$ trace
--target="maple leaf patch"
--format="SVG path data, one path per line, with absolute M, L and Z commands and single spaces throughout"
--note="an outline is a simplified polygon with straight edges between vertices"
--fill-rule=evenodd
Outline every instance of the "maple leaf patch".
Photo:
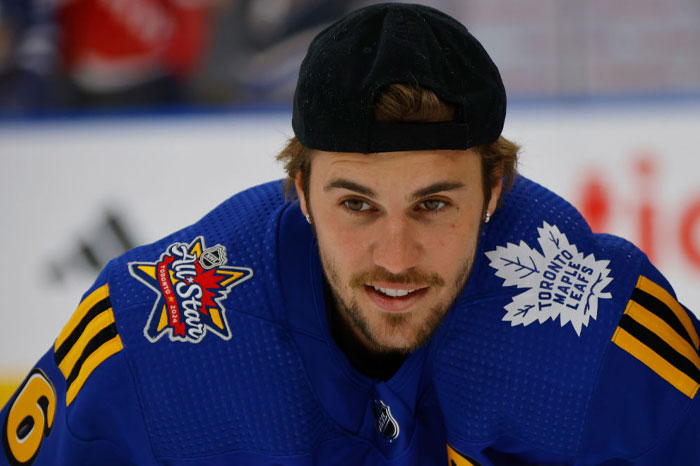
M 579 337 L 584 326 L 588 326 L 590 319 L 597 319 L 598 299 L 611 299 L 611 293 L 603 291 L 614 278 L 610 277 L 609 260 L 596 260 L 593 254 L 584 256 L 556 226 L 543 222 L 543 226 L 538 229 L 541 253 L 521 240 L 519 244 L 508 243 L 505 247 L 499 246 L 494 250 L 485 253 L 490 261 L 489 265 L 496 270 L 495 275 L 505 280 L 502 286 L 514 286 L 528 289 L 513 297 L 512 301 L 504 307 L 506 313 L 502 320 L 510 322 L 512 326 L 520 325 L 527 326 L 536 321 L 541 324 L 559 318 L 562 327 L 570 323 Z

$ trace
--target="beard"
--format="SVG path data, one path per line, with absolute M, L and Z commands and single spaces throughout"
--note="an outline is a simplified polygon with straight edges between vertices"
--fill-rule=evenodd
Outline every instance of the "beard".
M 452 304 L 464 287 L 470 274 L 473 263 L 473 256 L 464 260 L 451 284 L 452 291 L 446 298 L 435 304 L 428 310 L 415 310 L 408 313 L 394 314 L 367 310 L 363 311 L 352 292 L 364 293 L 365 284 L 373 282 L 386 282 L 417 286 L 416 288 L 430 286 L 431 290 L 446 287 L 446 280 L 436 273 L 424 273 L 412 270 L 399 274 L 394 274 L 382 268 L 377 268 L 352 275 L 347 287 L 343 287 L 336 265 L 321 252 L 320 256 L 325 275 L 330 287 L 337 312 L 343 323 L 353 331 L 370 351 L 387 354 L 393 353 L 405 355 L 421 347 L 428 342 L 447 314 Z M 379 322 L 370 323 L 370 315 L 373 311 Z M 342 293 L 343 288 L 349 288 L 350 292 Z M 401 336 L 401 342 L 395 342 L 397 336 Z

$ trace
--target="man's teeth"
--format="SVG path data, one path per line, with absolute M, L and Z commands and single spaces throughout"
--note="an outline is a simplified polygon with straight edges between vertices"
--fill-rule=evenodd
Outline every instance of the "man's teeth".
M 402 290 L 398 289 L 384 288 L 373 286 L 374 289 L 379 292 L 390 297 L 402 297 L 407 295 L 416 291 L 416 289 L 410 290 Z

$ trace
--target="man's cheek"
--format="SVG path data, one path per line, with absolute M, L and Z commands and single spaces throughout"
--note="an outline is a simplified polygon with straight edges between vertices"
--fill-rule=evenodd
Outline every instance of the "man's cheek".
M 367 269 L 370 264 L 362 262 L 368 258 L 367 250 L 363 247 L 361 243 L 356 242 L 352 235 L 340 235 L 328 242 L 327 249 L 328 255 L 341 267 L 340 274 L 346 276 L 358 273 L 363 270 Z

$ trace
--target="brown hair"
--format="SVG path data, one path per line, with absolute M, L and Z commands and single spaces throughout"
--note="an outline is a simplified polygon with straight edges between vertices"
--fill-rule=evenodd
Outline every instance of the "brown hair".
M 383 90 L 375 107 L 375 121 L 390 122 L 410 121 L 415 122 L 434 122 L 449 121 L 453 119 L 455 111 L 452 106 L 440 100 L 432 90 L 413 85 L 391 84 Z M 504 190 L 510 189 L 517 171 L 517 157 L 519 146 L 500 135 L 495 142 L 475 147 L 482 155 L 482 182 L 486 204 L 489 200 L 492 186 L 500 179 L 504 179 Z M 297 174 L 301 172 L 304 189 L 308 196 L 308 185 L 310 173 L 312 150 L 302 145 L 296 137 L 291 137 L 276 159 L 284 164 L 288 177 L 285 181 L 285 193 L 289 196 Z

